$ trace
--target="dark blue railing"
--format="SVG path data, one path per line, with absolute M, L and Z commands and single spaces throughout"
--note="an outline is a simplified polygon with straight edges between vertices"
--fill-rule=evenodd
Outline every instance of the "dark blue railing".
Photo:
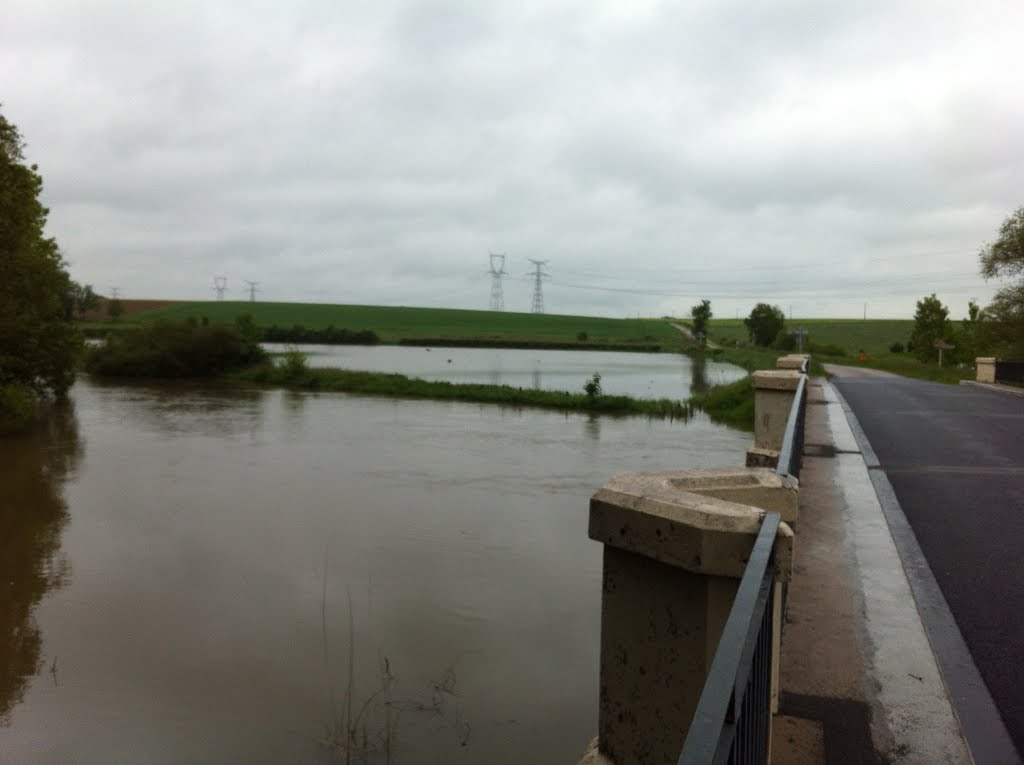
M 778 475 L 799 478 L 803 448 L 806 404 L 806 374 L 803 374 L 800 378 L 787 420 L 785 432 L 779 454 L 778 462 L 776 471 Z M 806 360 L 803 366 L 806 370 Z
M 1008 361 L 997 360 L 995 363 L 995 378 L 997 383 L 1006 383 L 1018 385 L 1024 385 L 1024 362 Z
M 727 620 L 679 760 L 678 765 L 762 764 L 768 762 L 771 716 L 773 625 L 773 586 L 775 581 L 772 552 L 781 517 L 779 513 L 767 512 L 764 518 Z

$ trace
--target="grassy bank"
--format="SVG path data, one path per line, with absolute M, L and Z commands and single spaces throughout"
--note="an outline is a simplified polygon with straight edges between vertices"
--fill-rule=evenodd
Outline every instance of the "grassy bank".
M 356 331 L 370 330 L 384 343 L 453 344 L 457 341 L 492 341 L 518 347 L 544 347 L 540 343 L 555 344 L 566 349 L 611 348 L 626 350 L 650 350 L 654 345 L 663 350 L 677 350 L 681 345 L 680 334 L 663 319 L 618 319 L 601 317 L 404 307 L 226 301 L 183 302 L 123 317 L 116 322 L 91 324 L 91 328 L 115 326 L 125 329 L 161 320 L 182 321 L 207 317 L 211 323 L 232 323 L 239 315 L 249 313 L 258 327 L 301 325 L 309 329 L 324 329 L 330 326 Z
M 688 399 L 687 404 L 693 408 L 703 410 L 713 422 L 752 432 L 755 426 L 755 396 L 751 377 L 748 376 L 730 384 L 715 386 L 700 394 L 695 394 Z
M 287 361 L 276 366 L 264 365 L 233 373 L 231 379 L 301 390 L 341 392 L 371 395 L 503 404 L 565 410 L 627 415 L 638 415 L 687 420 L 693 411 L 686 403 L 665 399 L 655 401 L 628 397 L 527 389 L 503 385 L 473 384 L 459 384 L 440 381 L 429 381 L 402 375 L 329 368 L 308 369 L 298 362 L 290 366 Z

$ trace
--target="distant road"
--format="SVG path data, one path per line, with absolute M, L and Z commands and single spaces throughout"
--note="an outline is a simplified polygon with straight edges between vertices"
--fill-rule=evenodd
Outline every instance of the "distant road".
M 698 342 L 690 328 L 682 324 L 670 323 L 671 326 L 680 332 L 690 340 L 694 342 Z M 720 348 L 720 346 L 709 341 L 705 343 L 707 349 L 712 350 L 716 350 Z
M 1024 751 L 1024 398 L 967 386 L 956 386 L 910 379 L 874 370 L 826 365 L 834 384 L 852 408 L 888 478 L 979 669 L 1019 751 Z

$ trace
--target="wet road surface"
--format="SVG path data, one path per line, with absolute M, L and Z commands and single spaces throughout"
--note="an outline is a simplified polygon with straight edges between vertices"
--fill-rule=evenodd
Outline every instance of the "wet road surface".
M 1019 750 L 1024 750 L 1024 525 L 1024 399 L 967 386 L 953 386 L 886 375 L 859 375 L 840 367 L 831 369 L 834 384 L 852 408 L 892 486 L 979 669 Z

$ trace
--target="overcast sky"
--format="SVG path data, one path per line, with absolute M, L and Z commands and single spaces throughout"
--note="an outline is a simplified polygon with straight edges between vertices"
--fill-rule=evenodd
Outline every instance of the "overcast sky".
M 678 315 L 706 296 L 718 316 L 744 315 L 761 299 L 803 316 L 868 317 L 911 317 L 916 299 L 935 291 L 960 319 L 971 297 L 986 303 L 996 286 L 978 276 L 977 252 L 1024 197 L 1023 2 L 637 2 L 295 2 L 51 2 L 4 0 L 0 7 L 0 109 L 18 127 L 43 175 L 51 225 L 75 279 L 134 298 L 212 299 L 214 275 L 227 276 L 230 298 L 243 298 L 246 279 L 260 282 L 258 299 L 487 308 L 491 293 L 488 252 L 506 252 L 505 310 L 528 311 L 533 289 L 530 258 L 547 260 L 544 303 L 549 313 Z

